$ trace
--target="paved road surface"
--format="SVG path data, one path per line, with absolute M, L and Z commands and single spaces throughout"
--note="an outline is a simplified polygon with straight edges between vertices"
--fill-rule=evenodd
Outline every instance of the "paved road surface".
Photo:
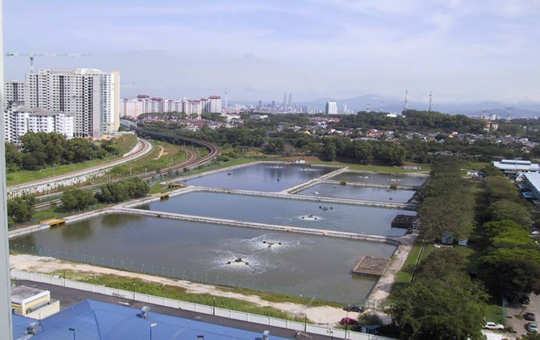
M 36 190 L 37 187 L 44 186 L 48 184 L 63 181 L 74 180 L 72 179 L 79 176 L 90 175 L 96 172 L 102 171 L 144 156 L 152 150 L 152 145 L 147 141 L 139 138 L 139 141 L 132 150 L 136 149 L 137 151 L 130 153 L 129 156 L 117 158 L 107 163 L 96 165 L 83 169 L 52 177 L 48 177 L 43 179 L 32 181 L 10 186 L 7 187 L 8 196 L 11 193 L 15 193 L 27 189 L 32 189 Z
M 528 321 L 521 319 L 516 318 L 516 316 L 521 316 L 527 312 L 531 312 L 535 314 L 536 318 L 536 323 L 540 323 L 540 295 L 535 295 L 533 292 L 530 296 L 530 304 L 525 306 L 520 304 L 515 304 L 507 306 L 507 315 L 508 317 L 506 325 L 508 327 L 512 327 L 521 337 L 527 333 L 525 326 Z
M 261 333 L 265 330 L 269 330 L 272 335 L 289 338 L 293 339 L 296 331 L 284 329 L 229 319 L 166 307 L 130 300 L 68 288 L 30 281 L 17 280 L 17 284 L 49 290 L 53 299 L 60 300 L 61 309 L 65 309 L 85 299 L 91 299 L 116 304 L 128 302 L 132 308 L 140 309 L 143 305 L 147 305 L 151 307 L 151 312 L 153 312 L 195 320 Z M 329 337 L 310 334 L 311 338 L 315 340 L 332 339 Z

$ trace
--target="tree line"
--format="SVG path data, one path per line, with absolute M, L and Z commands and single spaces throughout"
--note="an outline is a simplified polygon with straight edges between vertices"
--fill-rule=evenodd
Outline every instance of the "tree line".
M 100 191 L 94 194 L 90 191 L 79 189 L 68 189 L 63 192 L 61 198 L 61 206 L 55 210 L 65 212 L 81 211 L 98 203 L 117 203 L 131 199 L 145 196 L 149 193 L 150 188 L 147 182 L 137 177 L 109 183 L 101 187 Z M 8 210 L 9 224 L 22 223 L 30 221 L 35 211 L 35 198 L 31 196 L 16 197 L 7 201 Z
M 56 165 L 61 165 L 84 162 L 88 160 L 105 158 L 110 155 L 114 155 L 118 154 L 118 150 L 114 146 L 112 141 L 105 141 L 97 143 L 81 138 L 66 139 L 62 134 L 39 132 L 40 133 L 29 132 L 19 138 L 20 142 L 20 148 L 11 143 L 6 143 L 6 166 L 8 171 L 29 170 L 37 170 Z
M 493 295 L 512 300 L 518 299 L 533 292 L 540 293 L 540 250 L 530 236 L 531 217 L 530 204 L 519 197 L 518 188 L 498 171 L 490 171 L 488 176 L 483 180 L 483 193 L 479 211 L 485 212 L 479 217 L 484 221 L 481 232 L 487 244 L 479 261 L 479 275 Z
M 238 157 L 248 153 L 255 154 L 290 156 L 316 156 L 329 161 L 336 160 L 361 164 L 401 165 L 408 162 L 431 163 L 439 154 L 448 152 L 461 156 L 459 158 L 490 162 L 494 157 L 511 158 L 530 158 L 529 154 L 523 151 L 523 145 L 519 142 L 502 145 L 497 143 L 496 139 L 485 138 L 476 140 L 470 140 L 466 138 L 449 138 L 447 134 L 439 134 L 435 141 L 427 141 L 420 139 L 416 134 L 411 138 L 406 138 L 398 132 L 392 141 L 363 139 L 356 129 L 349 136 L 331 135 L 314 135 L 299 131 L 284 128 L 275 124 L 277 119 L 288 121 L 298 115 L 278 115 L 270 117 L 266 123 L 246 124 L 241 127 L 211 129 L 205 126 L 199 131 L 185 131 L 173 124 L 168 124 L 161 122 L 145 123 L 145 128 L 171 134 L 179 134 L 185 136 L 208 141 L 221 146 L 223 153 L 220 159 L 225 161 L 233 157 Z M 309 120 L 307 116 L 303 115 L 295 118 L 299 120 Z M 455 116 L 444 115 L 453 120 Z M 476 122 L 480 121 L 466 118 Z
M 470 185 L 462 178 L 461 171 L 460 162 L 453 157 L 441 157 L 432 163 L 430 177 L 428 181 L 422 189 L 419 196 L 421 200 L 418 212 L 421 222 L 423 232 L 433 237 L 441 237 L 442 233 L 451 233 L 455 239 L 467 239 L 473 230 L 475 223 L 474 196 L 472 194 Z
M 359 112 L 355 115 L 340 115 L 340 122 L 334 126 L 342 128 L 361 128 L 419 132 L 436 132 L 441 131 L 449 133 L 455 131 L 475 133 L 483 133 L 484 123 L 480 120 L 471 118 L 464 115 L 450 115 L 432 111 L 407 110 L 403 113 L 405 117 L 399 116 L 398 117 L 388 116 L 388 113 L 368 112 Z

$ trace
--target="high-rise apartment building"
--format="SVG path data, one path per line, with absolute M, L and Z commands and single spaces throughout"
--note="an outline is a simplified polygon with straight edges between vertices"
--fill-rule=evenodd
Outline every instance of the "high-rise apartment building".
M 338 106 L 336 102 L 330 101 L 326 103 L 326 106 L 325 111 L 326 115 L 334 114 L 338 114 Z
M 220 96 L 213 95 L 208 98 L 208 100 L 206 112 L 213 113 L 221 113 L 222 111 L 222 100 Z
M 6 81 L 4 89 L 5 93 L 4 100 L 4 108 L 8 107 L 8 106 L 11 102 L 20 101 L 24 101 L 24 94 L 25 84 L 24 82 L 14 81 Z
M 60 112 L 53 112 L 39 108 L 32 108 L 24 107 L 22 102 L 12 102 L 4 112 L 4 124 L 5 140 L 19 145 L 19 137 L 24 135 L 28 132 L 44 132 L 49 133 L 53 132 L 64 135 L 68 139 L 73 138 L 74 134 L 74 116 Z
M 24 104 L 30 108 L 41 108 L 47 111 L 68 113 L 73 114 L 75 119 L 74 132 L 76 137 L 99 137 L 106 133 L 112 133 L 118 130 L 119 124 L 119 72 L 106 73 L 95 69 L 62 70 L 52 69 L 41 69 L 36 73 L 27 74 L 24 89 Z

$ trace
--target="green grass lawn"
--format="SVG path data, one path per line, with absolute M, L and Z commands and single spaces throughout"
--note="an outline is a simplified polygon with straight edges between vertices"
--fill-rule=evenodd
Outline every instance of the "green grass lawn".
M 15 185 L 32 181 L 39 180 L 50 177 L 67 174 L 71 172 L 82 170 L 93 166 L 103 164 L 120 157 L 128 151 L 133 148 L 137 141 L 136 137 L 133 135 L 124 135 L 119 137 L 116 146 L 119 151 L 119 155 L 112 156 L 105 158 L 67 165 L 56 166 L 34 171 L 23 170 L 7 173 L 6 177 L 8 185 Z
M 163 297 L 212 306 L 215 300 L 216 307 L 284 319 L 300 321 L 305 321 L 300 317 L 295 317 L 287 313 L 271 307 L 262 307 L 258 306 L 253 303 L 237 299 L 213 296 L 209 294 L 197 294 L 187 293 L 185 288 L 167 285 L 163 285 L 138 279 L 112 275 L 96 275 L 72 271 L 60 271 L 54 274 L 62 276 L 65 274 L 66 278 L 97 285 L 104 285 L 108 287 Z M 247 293 L 260 296 L 266 300 L 273 294 L 254 291 L 238 291 L 238 293 Z
M 131 175 L 142 174 L 146 172 L 160 171 L 166 168 L 182 163 L 186 161 L 186 151 L 181 146 L 159 141 L 152 141 L 153 148 L 150 153 L 143 157 L 127 163 L 114 167 L 109 174 L 114 178 L 120 178 Z
M 430 166 L 427 164 L 420 164 L 423 170 L 406 170 L 402 167 L 397 167 L 377 165 L 365 165 L 349 163 L 340 162 L 336 161 L 328 162 L 320 160 L 316 160 L 312 161 L 310 159 L 309 163 L 314 164 L 329 165 L 342 166 L 346 166 L 353 170 L 368 171 L 387 173 L 428 173 L 430 170 Z
M 252 158 L 237 158 L 224 162 L 217 162 L 219 163 L 212 162 L 199 168 L 191 170 L 183 173 L 187 176 L 192 175 L 210 171 L 222 169 L 229 167 L 238 165 L 251 163 L 260 159 Z

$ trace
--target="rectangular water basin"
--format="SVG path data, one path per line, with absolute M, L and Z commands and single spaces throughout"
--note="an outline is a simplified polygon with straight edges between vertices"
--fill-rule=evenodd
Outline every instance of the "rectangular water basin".
M 376 280 L 372 278 L 353 276 L 351 270 L 363 255 L 367 255 L 390 258 L 396 249 L 392 245 L 262 230 L 126 215 L 106 215 L 75 223 L 37 232 L 11 240 L 10 245 L 12 249 L 79 262 L 206 283 L 241 287 L 345 303 L 359 302 L 370 292 Z M 240 257 L 243 262 L 234 262 Z

